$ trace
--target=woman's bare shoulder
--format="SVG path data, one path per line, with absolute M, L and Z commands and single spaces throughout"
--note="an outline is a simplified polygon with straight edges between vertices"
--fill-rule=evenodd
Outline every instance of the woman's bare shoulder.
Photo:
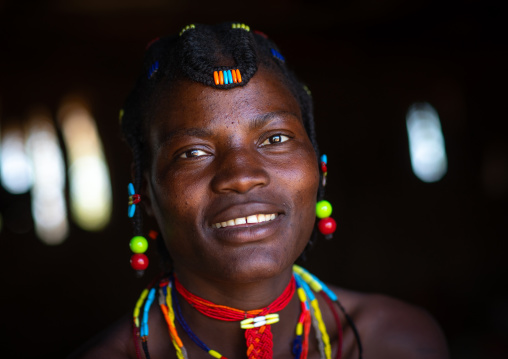
M 449 358 L 448 348 L 443 332 L 433 317 L 424 309 L 393 298 L 385 295 L 362 293 L 331 286 L 348 313 L 353 319 L 359 331 L 363 346 L 364 357 L 387 358 L 422 359 L 426 358 L 441 359 Z
M 68 359 L 85 359 L 100 358 L 123 359 L 135 359 L 135 352 L 132 337 L 132 322 L 129 316 L 125 316 L 108 328 L 97 335 L 71 355 Z

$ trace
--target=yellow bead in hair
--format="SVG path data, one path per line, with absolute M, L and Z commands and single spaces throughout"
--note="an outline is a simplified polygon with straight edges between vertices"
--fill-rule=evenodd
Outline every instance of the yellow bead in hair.
M 119 113 L 119 122 L 121 125 L 122 121 L 124 114 L 124 109 L 121 109 Z
M 233 23 L 232 26 L 233 29 L 242 29 L 248 32 L 250 31 L 250 27 L 247 25 L 243 23 Z
M 180 36 L 186 31 L 190 29 L 194 29 L 195 27 L 195 25 L 193 24 L 191 24 L 186 26 L 180 31 L 179 36 Z

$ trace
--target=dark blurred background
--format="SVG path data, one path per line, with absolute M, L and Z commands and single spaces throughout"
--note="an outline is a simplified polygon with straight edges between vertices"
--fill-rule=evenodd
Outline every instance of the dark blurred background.
M 19 358 L 63 357 L 120 316 L 131 311 L 137 296 L 157 267 L 153 262 L 145 279 L 135 280 L 129 265 L 131 227 L 126 215 L 126 188 L 130 172 L 130 153 L 120 140 L 117 112 L 139 73 L 145 44 L 156 36 L 177 32 L 191 22 L 241 21 L 269 35 L 278 44 L 284 56 L 313 92 L 320 147 L 329 157 L 329 181 L 327 197 L 334 206 L 338 229 L 333 242 L 320 241 L 306 266 L 325 281 L 360 291 L 385 293 L 427 308 L 438 320 L 446 335 L 454 358 L 508 358 L 507 231 L 508 209 L 507 74 L 508 55 L 506 9 L 496 1 L 367 0 L 309 1 L 201 2 L 178 0 L 55 0 L 51 1 L 0 1 L 0 133 L 6 134 L 10 128 L 26 129 L 31 112 L 42 109 L 54 122 L 65 160 L 70 160 L 57 118 L 63 102 L 70 96 L 84 102 L 96 122 L 111 180 L 113 207 L 110 223 L 99 232 L 84 230 L 69 217 L 69 233 L 60 245 L 46 245 L 35 233 L 31 210 L 31 192 L 16 195 L 0 188 L 2 267 L 1 277 L 2 357 Z M 423 183 L 411 171 L 405 115 L 414 102 L 429 102 L 439 114 L 448 158 L 448 171 L 439 182 Z M 64 194 L 69 201 L 69 179 Z

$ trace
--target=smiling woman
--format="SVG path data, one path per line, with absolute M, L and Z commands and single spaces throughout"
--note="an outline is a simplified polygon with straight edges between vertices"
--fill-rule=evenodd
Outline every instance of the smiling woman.
M 358 293 L 326 285 L 303 268 L 293 265 L 316 234 L 316 202 L 322 198 L 326 163 L 321 163 L 315 136 L 310 93 L 287 67 L 275 44 L 264 35 L 242 24 L 228 23 L 215 26 L 189 25 L 179 35 L 157 40 L 148 47 L 143 72 L 122 111 L 122 129 L 134 156 L 134 184 L 131 188 L 131 205 L 136 237 L 131 247 L 135 253 L 134 269 L 143 270 L 147 262 L 142 255 L 146 247 L 142 225 L 142 212 L 155 218 L 160 234 L 157 239 L 166 271 L 143 292 L 132 315 L 92 342 L 76 356 L 86 358 L 208 358 L 273 358 L 447 358 L 447 349 L 440 329 L 430 316 L 418 308 L 384 296 Z M 329 208 L 319 208 L 319 217 L 329 217 Z M 134 208 L 141 198 L 142 210 Z
M 148 134 L 148 149 L 151 165 L 144 173 L 146 187 L 141 191 L 147 194 L 146 208 L 156 219 L 175 266 L 181 268 L 179 275 L 181 279 L 191 276 L 188 280 L 190 286 L 201 281 L 232 280 L 247 283 L 269 277 L 290 267 L 302 252 L 310 237 L 315 219 L 314 211 L 319 179 L 316 154 L 303 126 L 299 105 L 289 90 L 278 81 L 266 70 L 260 69 L 247 86 L 234 88 L 227 91 L 219 90 L 191 81 L 182 81 L 179 88 L 162 96 L 163 100 L 156 103 Z M 257 216 L 267 216 L 271 219 L 260 223 Z

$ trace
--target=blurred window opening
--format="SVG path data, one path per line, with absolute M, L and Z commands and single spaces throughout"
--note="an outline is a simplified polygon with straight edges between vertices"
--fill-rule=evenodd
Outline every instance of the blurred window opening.
M 29 121 L 29 132 L 27 142 L 27 151 L 31 159 L 34 181 L 32 191 L 32 212 L 37 236 L 45 243 L 51 245 L 61 244 L 67 237 L 69 229 L 67 215 L 65 197 L 65 166 L 61 150 L 53 123 L 49 116 L 42 114 L 35 114 Z
M 437 182 L 447 173 L 447 158 L 442 130 L 439 117 L 436 110 L 429 103 L 415 103 L 409 108 L 406 119 L 410 157 L 412 169 L 417 178 L 424 182 Z
M 26 153 L 24 135 L 20 128 L 6 128 L 3 134 L 0 147 L 0 176 L 2 185 L 10 194 L 20 194 L 28 192 L 32 186 L 33 180 L 32 170 L 29 158 Z
M 66 101 L 59 110 L 59 120 L 68 156 L 70 199 L 71 215 L 76 224 L 87 231 L 97 231 L 103 229 L 110 221 L 112 209 L 112 195 L 109 171 L 106 163 L 101 141 L 96 128 L 95 121 L 85 106 L 79 101 Z

